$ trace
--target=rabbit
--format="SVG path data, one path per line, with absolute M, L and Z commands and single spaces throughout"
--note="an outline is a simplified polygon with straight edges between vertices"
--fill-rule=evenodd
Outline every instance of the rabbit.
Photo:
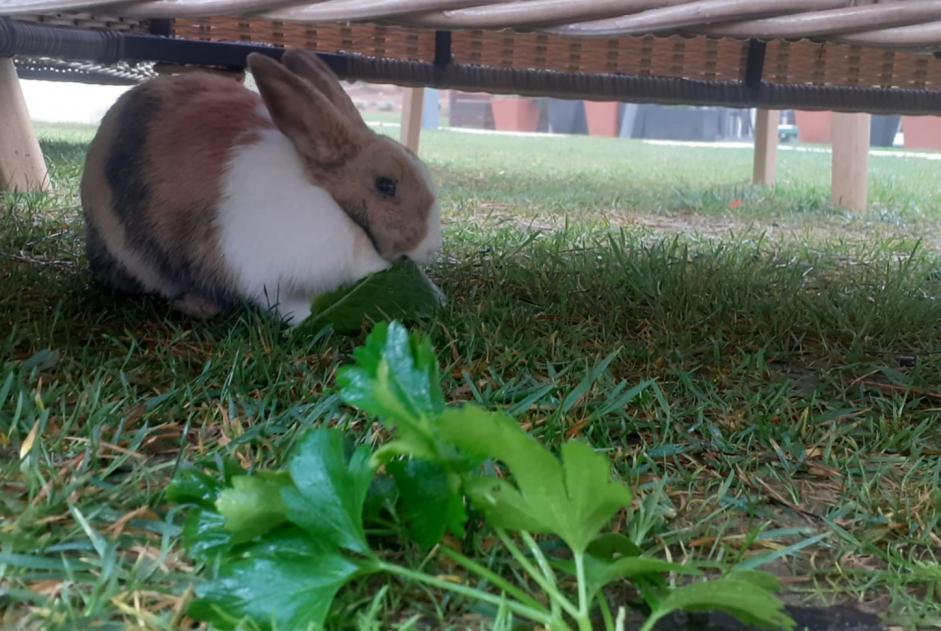
M 119 293 L 163 295 L 179 312 L 205 319 L 245 303 L 272 310 L 292 327 L 309 316 L 313 297 L 387 268 L 403 255 L 424 264 L 441 248 L 441 223 L 436 191 L 427 167 L 405 146 L 370 130 L 328 66 L 312 51 L 286 50 L 280 61 L 255 52 L 245 60 L 258 88 L 258 94 L 230 78 L 204 73 L 157 77 L 125 92 L 106 114 L 88 150 L 81 187 L 89 266 L 96 279 Z

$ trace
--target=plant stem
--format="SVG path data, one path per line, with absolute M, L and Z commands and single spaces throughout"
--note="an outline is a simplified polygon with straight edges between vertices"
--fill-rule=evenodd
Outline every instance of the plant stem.
M 498 537 L 514 558 L 531 577 L 545 592 L 553 602 L 557 602 L 567 613 L 574 617 L 578 617 L 578 611 L 574 605 L 562 594 L 558 590 L 554 585 L 550 584 L 530 562 L 520 549 L 515 544 L 505 531 L 497 527 L 495 531 Z
M 554 586 L 556 586 L 556 578 L 545 556 L 535 540 L 528 532 L 522 531 L 520 534 L 536 560 L 538 565 L 546 579 Z
M 615 627 L 614 620 L 611 613 L 609 605 L 603 594 L 598 599 L 601 613 L 606 631 L 614 631 Z
M 625 606 L 619 606 L 617 618 L 615 624 L 615 631 L 625 631 L 626 625 L 626 620 L 627 614 Z
M 556 590 L 558 589 L 555 575 L 550 566 L 545 556 L 535 540 L 528 532 L 522 531 L 520 534 L 536 561 L 543 575 L 552 588 Z M 559 616 L 559 604 L 555 599 L 551 599 L 551 608 L 553 615 Z
M 540 603 L 522 590 L 494 572 L 460 553 L 445 546 L 439 546 L 440 553 L 471 572 L 490 582 L 496 587 L 502 590 L 510 596 L 517 599 L 524 605 L 537 609 L 543 607 Z
M 579 623 L 579 628 L 587 631 L 591 630 L 589 615 L 589 607 L 587 595 L 587 589 L 584 564 L 584 552 L 574 552 L 574 557 L 576 569 L 576 575 L 578 586 L 578 599 L 579 603 L 577 619 Z
M 435 587 L 457 593 L 472 599 L 490 604 L 499 607 L 503 604 L 515 614 L 530 620 L 547 626 L 555 621 L 549 611 L 541 608 L 535 608 L 474 588 L 447 581 L 430 575 L 397 565 L 379 561 L 378 569 L 396 575 Z
M 654 610 L 650 614 L 644 622 L 644 624 L 640 627 L 639 631 L 651 631 L 654 627 L 657 622 L 668 612 L 662 612 Z

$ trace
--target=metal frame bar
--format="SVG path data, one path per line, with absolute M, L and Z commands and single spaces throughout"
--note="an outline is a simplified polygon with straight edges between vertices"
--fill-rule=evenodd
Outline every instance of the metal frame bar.
M 759 90 L 762 81 L 767 45 L 765 42 L 754 40 L 749 41 L 744 78 L 744 82 L 747 88 L 751 90 Z

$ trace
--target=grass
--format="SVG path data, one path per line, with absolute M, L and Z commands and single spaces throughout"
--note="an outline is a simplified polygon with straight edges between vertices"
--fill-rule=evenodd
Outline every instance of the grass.
M 608 454 L 618 474 L 639 491 L 635 513 L 621 527 L 646 538 L 654 554 L 750 564 L 782 575 L 793 603 L 855 603 L 904 628 L 941 627 L 941 259 L 938 240 L 941 199 L 934 162 L 874 156 L 871 211 L 854 217 L 827 206 L 828 155 L 783 151 L 780 186 L 773 192 L 746 186 L 751 154 L 746 150 L 673 148 L 594 138 L 508 138 L 440 132 L 424 134 L 422 150 L 442 187 L 447 250 L 429 271 L 451 299 L 440 319 L 426 325 L 443 359 L 447 397 L 513 410 L 530 430 L 551 444 L 580 435 Z M 5 195 L 0 206 L 0 436 L 2 482 L 0 544 L 0 626 L 11 629 L 169 629 L 181 626 L 194 572 L 176 542 L 181 517 L 162 501 L 163 490 L 180 460 L 232 454 L 246 466 L 275 465 L 305 428 L 334 423 L 366 441 L 376 439 L 371 421 L 349 414 L 332 394 L 334 372 L 361 338 L 292 339 L 275 324 L 247 310 L 203 325 L 175 315 L 157 300 L 118 300 L 92 286 L 85 270 L 77 185 L 90 128 L 41 125 L 54 188 L 50 195 Z M 486 626 L 472 611 L 415 585 L 392 583 L 342 592 L 331 628 L 475 628 Z M 618 355 L 605 370 L 593 370 L 614 350 Z

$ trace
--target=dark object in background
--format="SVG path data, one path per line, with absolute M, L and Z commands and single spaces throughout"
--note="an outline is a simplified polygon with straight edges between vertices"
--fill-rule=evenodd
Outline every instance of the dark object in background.
M 800 137 L 802 142 L 812 142 L 824 144 L 830 144 L 832 140 L 831 132 L 832 128 L 833 112 L 827 111 L 803 111 L 796 113 L 789 111 L 789 115 L 793 117 L 798 128 Z M 870 147 L 892 147 L 901 124 L 901 117 L 897 115 L 872 115 L 870 125 Z
M 873 115 L 871 118 L 870 133 L 871 137 L 870 142 L 870 146 L 875 147 L 889 147 L 893 146 L 895 137 L 899 130 L 901 122 L 901 116 L 895 115 Z
M 469 93 L 451 90 L 449 97 L 449 125 L 453 127 L 464 127 L 484 129 L 494 129 L 494 124 L 491 105 L 491 95 L 483 93 Z
M 720 114 L 718 108 L 707 108 L 680 106 L 643 105 L 638 108 L 631 137 L 646 139 L 675 140 L 716 141 L 722 137 L 722 130 L 720 124 Z
M 574 100 L 550 98 L 546 99 L 549 130 L 554 133 L 571 134 L 587 134 L 588 130 L 584 102 L 580 100 Z
M 883 631 L 884 629 L 875 615 L 862 612 L 847 606 L 838 606 L 826 608 L 796 607 L 789 607 L 785 610 L 796 622 L 795 630 L 820 631 Z M 691 614 L 678 613 L 663 619 L 654 626 L 655 631 L 753 631 L 754 627 L 742 624 L 724 613 L 705 613 Z
M 717 108 L 719 115 L 719 131 L 721 139 L 734 140 L 751 139 L 754 135 L 753 122 L 752 124 L 751 110 L 747 108 Z

